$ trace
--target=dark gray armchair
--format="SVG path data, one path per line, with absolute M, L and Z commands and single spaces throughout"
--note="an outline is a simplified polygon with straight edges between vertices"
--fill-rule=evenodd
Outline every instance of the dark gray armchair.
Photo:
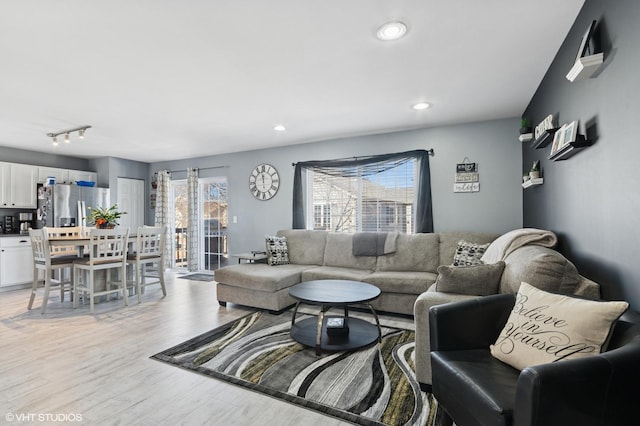
M 616 322 L 607 351 L 590 357 L 534 366 L 519 371 L 496 359 L 490 354 L 489 345 L 494 343 L 506 322 L 515 300 L 514 295 L 494 295 L 472 300 L 435 306 L 430 309 L 431 358 L 433 375 L 433 393 L 443 410 L 438 417 L 442 424 L 451 424 L 452 419 L 457 426 L 478 425 L 538 425 L 542 426 L 567 425 L 620 425 L 637 424 L 640 404 L 640 314 L 628 312 Z

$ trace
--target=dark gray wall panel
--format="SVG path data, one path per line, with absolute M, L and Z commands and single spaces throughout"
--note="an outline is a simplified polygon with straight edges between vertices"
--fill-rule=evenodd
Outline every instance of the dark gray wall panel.
M 525 113 L 535 125 L 550 113 L 558 115 L 560 124 L 580 119 L 580 133 L 587 133 L 594 138 L 595 144 L 566 161 L 552 162 L 547 160 L 550 148 L 535 150 L 523 143 L 523 171 L 527 171 L 534 160 L 541 160 L 544 185 L 523 191 L 523 226 L 551 229 L 559 234 L 561 241 L 560 248 L 576 265 L 582 274 L 601 283 L 606 299 L 627 299 L 635 310 L 640 309 L 640 263 L 637 259 L 640 227 L 640 175 L 637 170 L 640 153 L 637 124 L 640 119 L 640 47 L 640 4 L 637 0 L 587 1 Z M 583 35 L 590 21 L 597 19 L 606 61 L 593 78 L 572 83 L 564 77 L 572 66 Z

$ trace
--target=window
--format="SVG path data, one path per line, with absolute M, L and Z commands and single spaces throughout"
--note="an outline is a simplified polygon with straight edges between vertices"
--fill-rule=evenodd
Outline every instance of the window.
M 331 215 L 331 206 L 328 204 L 314 204 L 314 229 L 319 230 L 327 230 L 331 229 L 330 221 Z
M 375 232 L 412 232 L 412 207 L 415 201 L 415 158 L 385 170 L 371 171 L 358 170 L 355 177 L 334 176 L 311 170 L 307 178 L 313 181 L 309 197 L 313 205 L 313 228 L 338 232 L 354 232 L 358 231 Z
M 294 179 L 294 228 L 309 228 L 339 232 L 399 232 L 403 233 L 424 232 L 432 232 L 430 192 L 428 160 L 426 151 L 411 151 L 413 152 L 369 157 L 361 159 L 335 160 L 323 162 L 297 163 Z M 302 195 L 302 168 L 306 171 L 306 195 Z M 300 214 L 301 204 L 307 213 Z

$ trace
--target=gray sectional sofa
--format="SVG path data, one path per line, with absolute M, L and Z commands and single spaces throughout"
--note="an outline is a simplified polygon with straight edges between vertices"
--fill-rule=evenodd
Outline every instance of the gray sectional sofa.
M 461 240 L 477 243 L 487 243 L 493 241 L 498 235 L 473 232 L 447 232 L 423 234 L 396 234 L 395 239 L 395 252 L 376 256 L 357 256 L 353 255 L 354 234 L 307 230 L 281 230 L 276 235 L 286 237 L 290 264 L 273 266 L 258 263 L 232 265 L 219 269 L 214 273 L 217 284 L 217 299 L 222 306 L 228 302 L 275 311 L 281 311 L 296 302 L 288 293 L 289 287 L 304 281 L 326 279 L 345 279 L 365 282 L 378 286 L 383 294 L 371 303 L 376 310 L 402 314 L 412 315 L 415 300 L 433 285 L 438 275 L 437 266 L 452 263 L 457 244 Z
M 220 304 L 224 306 L 228 302 L 276 311 L 280 311 L 295 303 L 288 293 L 289 287 L 303 281 L 326 279 L 347 279 L 370 283 L 381 289 L 381 296 L 371 303 L 377 311 L 414 315 L 415 331 L 415 365 L 417 378 L 423 389 L 429 390 L 431 383 L 429 309 L 435 305 L 476 298 L 495 293 L 516 293 L 522 281 L 544 290 L 558 293 L 573 294 L 592 299 L 600 299 L 600 285 L 580 275 L 574 265 L 555 250 L 535 242 L 524 244 L 501 258 L 505 265 L 494 284 L 467 273 L 473 269 L 465 268 L 454 292 L 449 282 L 448 292 L 437 291 L 441 283 L 436 283 L 439 266 L 452 264 L 459 241 L 481 244 L 496 241 L 493 246 L 506 236 L 473 232 L 446 232 L 408 235 L 397 234 L 395 253 L 373 256 L 353 256 L 354 234 L 336 233 L 306 230 L 284 230 L 278 232 L 277 236 L 286 237 L 290 261 L 287 265 L 270 266 L 266 264 L 242 264 L 224 267 L 216 271 L 217 297 Z M 553 237 L 548 246 L 556 245 L 555 234 L 545 231 Z M 480 288 L 487 285 L 493 286 L 488 292 Z

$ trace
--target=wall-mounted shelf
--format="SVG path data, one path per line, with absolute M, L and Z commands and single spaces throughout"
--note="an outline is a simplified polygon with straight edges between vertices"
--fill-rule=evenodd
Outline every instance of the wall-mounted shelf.
M 566 76 L 567 79 L 572 82 L 591 77 L 597 70 L 603 62 L 603 53 L 600 53 L 592 55 L 578 58 L 569 72 Z
M 522 142 L 527 142 L 532 140 L 533 138 L 533 133 L 523 133 L 525 134 L 520 134 L 519 139 Z
M 577 135 L 576 140 L 568 143 L 555 153 L 549 157 L 549 160 L 556 161 L 560 161 L 568 159 L 582 150 L 592 145 L 592 141 L 588 140 L 582 135 Z
M 532 142 L 531 147 L 537 149 L 543 148 L 553 141 L 555 133 L 560 128 L 551 128 L 553 129 L 548 129 L 544 131 Z
M 522 186 L 525 189 L 533 186 L 542 185 L 544 180 L 543 178 L 536 178 L 534 179 L 530 179 L 523 183 Z

